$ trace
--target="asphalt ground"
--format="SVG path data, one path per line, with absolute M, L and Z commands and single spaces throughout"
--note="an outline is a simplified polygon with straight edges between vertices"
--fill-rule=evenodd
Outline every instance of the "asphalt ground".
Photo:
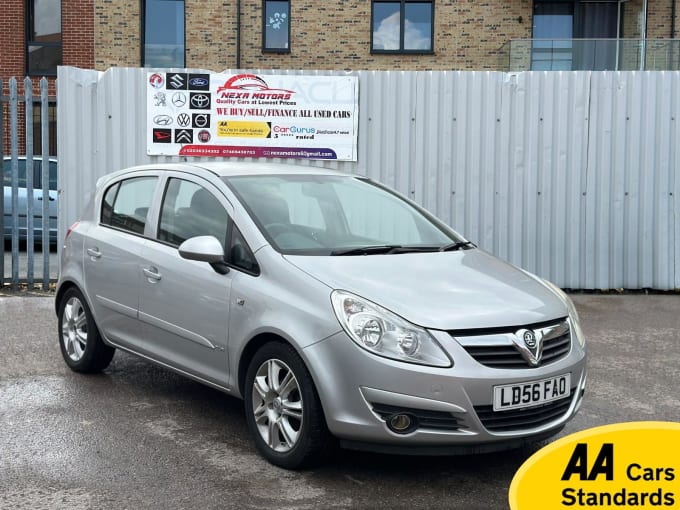
M 119 509 L 225 508 L 332 509 L 423 508 L 506 509 L 508 489 L 515 471 L 538 447 L 486 455 L 450 457 L 409 457 L 342 451 L 325 466 L 302 472 L 292 472 L 273 467 L 258 456 L 247 432 L 242 402 L 119 351 L 110 367 L 101 375 L 85 376 L 72 373 L 62 361 L 57 342 L 56 321 L 51 298 L 0 294 L 0 509 L 28 508 Z M 578 416 L 568 424 L 561 436 L 594 426 L 624 421 L 653 420 L 680 421 L 680 295 L 600 295 L 574 294 L 588 340 L 589 378 L 585 401 Z

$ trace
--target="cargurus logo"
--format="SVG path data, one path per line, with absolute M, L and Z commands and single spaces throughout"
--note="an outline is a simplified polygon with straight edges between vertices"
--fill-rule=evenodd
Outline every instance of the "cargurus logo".
M 316 129 L 312 127 L 302 127 L 292 126 L 288 127 L 282 126 L 274 126 L 272 130 L 276 133 L 304 134 L 316 134 Z

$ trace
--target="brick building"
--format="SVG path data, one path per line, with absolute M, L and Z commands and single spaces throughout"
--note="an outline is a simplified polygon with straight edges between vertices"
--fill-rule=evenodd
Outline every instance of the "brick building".
M 4 0 L 0 20 L 0 77 L 3 81 L 3 95 L 8 94 L 7 77 L 47 76 L 53 93 L 57 64 L 104 70 L 112 66 L 189 67 L 214 70 L 272 68 L 335 70 L 369 69 L 396 70 L 657 69 L 680 69 L 680 47 L 675 39 L 680 21 L 679 0 L 483 0 L 68 0 Z M 4 153 L 8 153 L 8 136 L 4 136 Z
M 0 78 L 3 82 L 1 92 L 6 98 L 9 94 L 9 78 L 14 77 L 18 79 L 18 95 L 23 96 L 25 92 L 22 78 L 28 76 L 32 78 L 34 100 L 39 100 L 39 77 L 47 77 L 49 96 L 55 96 L 56 66 L 64 64 L 87 68 L 94 67 L 94 35 L 93 0 L 3 0 L 3 8 L 0 14 Z M 56 107 L 51 100 L 48 115 L 50 126 L 50 154 L 56 154 Z M 34 154 L 41 154 L 40 139 L 40 104 L 36 103 L 33 110 L 34 128 Z M 3 104 L 3 154 L 9 154 L 10 147 L 9 132 L 9 109 Z M 21 104 L 18 113 L 18 125 L 23 127 L 25 123 L 25 110 Z M 25 152 L 24 130 L 20 128 L 19 151 Z
M 115 65 L 136 66 L 154 63 L 152 46 L 171 48 L 180 57 L 172 62 L 183 66 L 220 70 L 228 68 L 251 68 L 421 70 L 508 70 L 510 41 L 525 41 L 529 54 L 536 53 L 533 39 L 587 40 L 600 39 L 598 47 L 591 44 L 581 51 L 606 52 L 617 46 L 636 53 L 642 39 L 667 40 L 675 36 L 680 17 L 675 0 L 614 0 L 593 3 L 581 0 L 428 0 L 292 0 L 288 1 L 268 0 L 143 0 L 95 1 L 95 67 L 102 70 Z M 599 67 L 612 68 L 611 60 L 599 56 Z M 550 45 L 551 54 L 560 53 L 559 43 Z M 540 54 L 523 67 L 538 68 L 532 61 L 542 59 Z M 167 15 L 171 3 L 176 7 L 176 16 Z M 586 60 L 578 60 L 572 67 L 587 66 Z

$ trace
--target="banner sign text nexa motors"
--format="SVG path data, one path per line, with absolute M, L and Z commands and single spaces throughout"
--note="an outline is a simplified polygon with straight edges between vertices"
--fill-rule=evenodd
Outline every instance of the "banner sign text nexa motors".
M 324 76 L 229 74 L 201 74 L 174 72 L 153 72 L 147 74 L 147 155 L 323 159 L 357 161 L 358 102 L 358 79 L 354 76 Z

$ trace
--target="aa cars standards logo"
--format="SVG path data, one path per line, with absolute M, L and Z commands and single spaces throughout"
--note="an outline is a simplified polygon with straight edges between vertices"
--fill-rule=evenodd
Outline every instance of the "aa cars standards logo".
M 538 451 L 523 464 L 513 478 L 509 493 L 510 510 L 553 510 L 576 508 L 630 508 L 641 509 L 664 508 L 678 508 L 680 501 L 680 423 L 666 422 L 631 422 L 598 427 L 573 434 L 560 439 Z

